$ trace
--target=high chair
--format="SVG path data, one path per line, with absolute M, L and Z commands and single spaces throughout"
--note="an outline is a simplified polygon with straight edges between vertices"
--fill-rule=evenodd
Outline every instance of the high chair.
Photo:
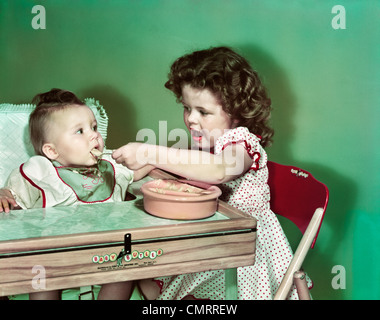
M 4 186 L 8 176 L 14 168 L 17 168 L 30 157 L 34 155 L 34 151 L 29 139 L 28 128 L 28 122 L 30 113 L 34 110 L 35 105 L 29 104 L 20 104 L 0 103 L 0 189 Z M 98 130 L 101 134 L 105 143 L 107 137 L 108 117 L 104 108 L 98 101 L 93 98 L 86 98 L 84 102 L 93 112 L 96 118 L 98 126 Z M 67 300 L 78 299 L 89 300 L 94 299 L 94 291 L 98 293 L 100 286 L 88 286 L 85 287 L 63 290 L 62 295 L 62 299 Z M 27 299 L 28 295 L 24 294 L 11 298 L 18 299 Z
M 279 300 L 286 299 L 293 284 L 295 284 L 300 299 L 305 300 L 310 299 L 309 290 L 306 283 L 305 275 L 301 269 L 304 260 L 309 249 L 314 247 L 319 232 L 329 199 L 329 192 L 327 187 L 321 182 L 317 180 L 308 172 L 293 166 L 286 166 L 268 160 L 269 177 L 268 182 L 270 188 L 271 198 L 270 203 L 271 209 L 275 214 L 280 215 L 292 221 L 299 229 L 303 235 L 292 260 L 282 281 L 279 288 L 276 293 L 274 299 Z

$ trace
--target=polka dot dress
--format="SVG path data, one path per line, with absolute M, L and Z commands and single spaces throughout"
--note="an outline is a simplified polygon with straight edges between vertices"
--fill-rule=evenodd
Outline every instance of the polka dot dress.
M 290 245 L 275 214 L 269 208 L 270 192 L 267 182 L 268 178 L 267 159 L 266 153 L 260 144 L 260 139 L 243 126 L 230 130 L 217 140 L 215 146 L 215 154 L 219 154 L 229 144 L 242 144 L 253 160 L 251 169 L 238 178 L 220 186 L 223 193 L 220 199 L 257 219 L 256 261 L 254 265 L 238 268 L 238 295 L 240 300 L 250 300 L 254 299 L 263 300 L 273 299 L 274 295 L 277 290 L 291 260 L 293 255 Z M 154 279 L 161 289 L 158 299 L 164 300 L 181 299 L 187 296 L 192 296 L 197 299 L 204 299 L 221 300 L 225 299 L 225 275 L 223 270 L 217 270 L 167 277 L 162 277 Z M 287 299 L 299 299 L 294 285 Z M 312 283 L 308 278 L 308 286 Z

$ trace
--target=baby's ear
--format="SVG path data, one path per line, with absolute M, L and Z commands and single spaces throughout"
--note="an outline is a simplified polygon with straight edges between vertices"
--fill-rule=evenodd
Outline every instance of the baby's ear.
M 51 160 L 55 160 L 57 159 L 59 155 L 55 148 L 54 144 L 52 143 L 45 143 L 42 148 L 42 150 L 46 157 L 50 159 Z

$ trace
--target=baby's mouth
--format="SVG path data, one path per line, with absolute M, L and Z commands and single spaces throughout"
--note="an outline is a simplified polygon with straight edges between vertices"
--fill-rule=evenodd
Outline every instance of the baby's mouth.
M 90 151 L 90 152 L 95 159 L 97 160 L 102 156 L 102 152 L 99 149 L 95 148 Z

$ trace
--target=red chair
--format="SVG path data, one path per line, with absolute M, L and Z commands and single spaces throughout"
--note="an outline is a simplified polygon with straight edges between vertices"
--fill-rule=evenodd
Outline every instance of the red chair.
M 299 228 L 303 235 L 292 260 L 278 290 L 275 295 L 274 299 L 279 300 L 286 299 L 293 283 L 296 285 L 298 293 L 300 299 L 310 299 L 309 291 L 306 284 L 304 273 L 300 271 L 303 262 L 309 249 L 314 247 L 319 232 L 329 199 L 329 192 L 327 187 L 321 182 L 317 180 L 308 172 L 292 166 L 287 166 L 268 161 L 269 178 L 268 183 L 270 187 L 271 197 L 270 203 L 271 209 L 275 214 L 280 215 L 289 219 Z

